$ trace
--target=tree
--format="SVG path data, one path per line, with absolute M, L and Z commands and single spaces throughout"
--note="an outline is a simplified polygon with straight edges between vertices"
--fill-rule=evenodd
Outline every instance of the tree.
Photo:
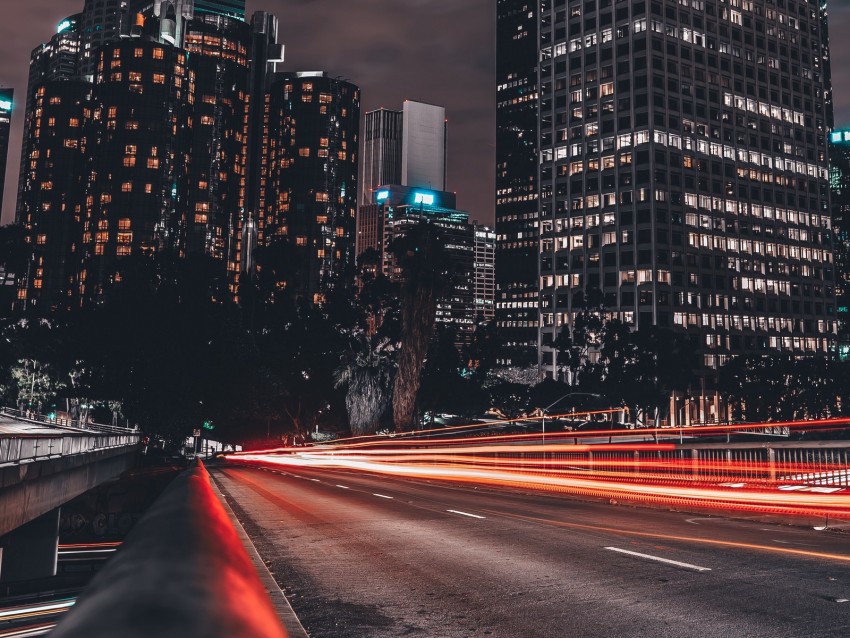
M 449 288 L 451 263 L 445 250 L 443 234 L 437 226 L 423 220 L 402 236 L 393 241 L 389 248 L 402 272 L 404 280 L 401 293 L 401 342 L 393 393 L 393 414 L 396 431 L 404 431 L 413 428 L 416 402 L 421 382 L 421 372 L 435 324 L 437 300 Z
M 354 436 L 374 433 L 379 429 L 380 420 L 390 403 L 392 374 L 394 366 L 394 346 L 389 339 L 381 338 L 373 341 L 364 334 L 358 334 L 352 339 L 351 348 L 343 355 L 341 363 L 334 372 L 334 384 L 336 388 L 346 388 L 345 402 L 351 432 Z

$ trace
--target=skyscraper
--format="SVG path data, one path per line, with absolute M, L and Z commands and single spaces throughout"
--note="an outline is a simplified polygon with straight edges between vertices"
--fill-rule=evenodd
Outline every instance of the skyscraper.
M 189 55 L 189 65 L 195 77 L 195 93 L 190 160 L 188 170 L 188 207 L 186 249 L 188 255 L 207 255 L 219 261 L 227 278 L 229 294 L 236 297 L 242 268 L 241 242 L 247 183 L 246 166 L 250 82 L 249 57 L 251 42 L 250 27 L 246 22 L 223 15 L 200 13 L 185 26 L 184 47 Z
M 96 52 L 99 47 L 109 42 L 119 39 L 122 33 L 126 33 L 129 17 L 129 11 L 128 0 L 85 0 L 81 16 L 80 35 L 80 65 L 79 72 L 85 79 L 92 80 L 96 70 Z
M 82 31 L 82 14 L 75 14 L 61 21 L 57 27 L 56 32 L 47 44 L 41 44 L 33 49 L 30 59 L 28 82 L 25 98 L 24 123 L 24 132 L 17 189 L 16 222 L 21 223 L 20 215 L 23 203 L 22 199 L 26 171 L 32 149 L 29 145 L 36 141 L 29 137 L 27 132 L 34 126 L 33 99 L 36 88 L 46 81 L 74 80 L 79 79 L 80 65 L 80 54 Z
M 837 317 L 839 321 L 839 336 L 838 351 L 842 360 L 850 360 L 850 129 L 839 129 L 830 132 L 829 159 L 829 177 L 831 193 L 831 205 L 836 273 Z
M 445 192 L 446 184 L 447 126 L 444 107 L 406 100 L 401 111 L 382 109 L 366 113 L 361 172 L 359 208 L 357 223 L 357 256 L 369 247 L 378 231 L 374 225 L 378 219 L 375 203 L 375 194 L 378 188 L 390 185 L 415 187 Z
M 13 106 L 13 88 L 0 88 L 0 214 L 2 214 L 2 206 L 5 182 L 9 140 L 9 135 L 11 123 L 11 117 Z
M 282 282 L 302 296 L 318 303 L 329 286 L 350 284 L 353 279 L 355 256 L 355 216 L 357 197 L 357 161 L 360 114 L 360 89 L 348 81 L 332 78 L 322 72 L 279 73 L 269 90 L 266 103 L 264 146 L 260 193 L 260 215 L 258 221 L 258 242 L 261 247 L 281 241 L 291 251 L 293 270 L 291 281 Z
M 375 191 L 380 186 L 388 184 L 401 184 L 403 113 L 398 111 L 381 108 L 365 114 L 362 141 L 362 153 L 359 206 L 368 206 L 373 204 Z
M 446 191 L 447 149 L 447 125 L 444 107 L 407 100 L 403 104 L 401 185 L 428 188 L 440 191 Z
M 496 92 L 496 208 L 495 223 L 497 239 L 496 258 L 496 320 L 504 342 L 499 358 L 505 364 L 524 365 L 537 364 L 538 314 L 538 237 L 537 72 L 538 51 L 537 42 L 537 3 L 526 0 L 497 0 Z
M 245 0 L 194 0 L 194 14 L 196 18 L 202 15 L 218 15 L 232 18 L 244 21 L 245 17 Z
M 473 298 L 475 319 L 492 320 L 495 315 L 495 298 L 496 284 L 495 280 L 496 260 L 496 234 L 493 228 L 474 221 L 473 225 L 474 239 L 474 261 Z
M 825 353 L 835 341 L 835 291 L 827 164 L 827 134 L 832 121 L 825 3 L 818 2 L 779 4 L 764 0 L 732 5 L 711 0 L 661 1 L 605 4 L 540 2 L 540 98 L 541 365 L 551 375 L 558 365 L 550 341 L 573 320 L 581 290 L 602 289 L 605 311 L 636 326 L 659 325 L 688 333 L 702 351 L 704 370 L 716 369 L 733 353 L 783 351 L 802 354 Z
M 93 115 L 92 84 L 77 80 L 51 80 L 35 85 L 32 100 L 32 117 L 26 119 L 23 145 L 28 151 L 22 166 L 22 186 L 18 212 L 18 223 L 22 225 L 33 256 L 25 272 L 19 273 L 21 284 L 18 295 L 22 308 L 43 310 L 66 309 L 74 305 L 73 296 L 77 292 L 79 270 L 82 258 L 82 221 L 88 175 L 87 135 Z
M 136 254 L 169 253 L 176 257 L 185 257 L 188 230 L 202 224 L 188 208 L 189 193 L 188 182 L 194 125 L 202 124 L 193 120 L 191 106 L 195 100 L 195 73 L 188 65 L 189 55 L 186 51 L 166 44 L 134 38 L 114 42 L 98 50 L 94 96 L 98 107 L 93 119 L 94 138 L 90 143 L 91 166 L 83 218 L 83 246 L 85 263 L 80 275 L 80 287 L 84 301 L 96 299 L 115 281 L 123 258 Z

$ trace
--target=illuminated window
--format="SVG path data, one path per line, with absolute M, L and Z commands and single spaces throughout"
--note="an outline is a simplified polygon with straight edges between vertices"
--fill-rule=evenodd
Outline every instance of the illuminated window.
M 154 157 L 151 157 L 147 159 L 147 168 L 150 169 L 157 169 L 159 166 L 159 159 Z
M 313 100 L 312 94 L 302 94 L 301 99 L 302 103 L 311 103 Z
M 310 149 L 311 148 L 305 147 L 299 149 L 299 156 L 304 157 L 310 157 Z
M 48 126 L 53 127 L 55 126 L 55 117 L 52 117 L 48 118 Z
M 120 49 L 116 48 L 114 50 L 113 48 L 112 55 L 113 59 L 120 59 Z
M 79 125 L 79 118 L 78 118 L 73 117 L 69 119 L 69 126 L 72 127 L 78 127 Z
M 105 232 L 97 232 L 96 235 L 96 242 L 99 243 L 104 243 L 108 241 L 109 237 L 109 233 L 104 231 Z
M 157 84 L 164 84 L 165 82 L 165 75 L 161 73 L 154 73 L 153 76 L 153 82 Z
M 121 218 L 118 222 L 118 230 L 129 230 L 131 227 L 131 218 Z
M 132 144 L 130 144 L 125 146 L 125 155 L 135 155 L 137 151 L 137 146 Z
M 345 235 L 345 231 L 344 227 L 338 227 L 335 229 L 335 233 L 337 237 L 344 237 Z
M 74 139 L 65 139 L 64 142 L 64 147 L 69 148 L 77 148 L 78 146 L 78 141 Z
M 125 122 L 125 129 L 128 130 L 138 130 L 139 126 L 139 125 L 138 121 L 132 120 Z
M 132 247 L 129 245 L 118 245 L 116 249 L 116 256 L 127 256 L 132 254 Z
M 323 147 L 328 147 L 329 143 L 329 142 L 328 138 L 322 137 L 324 138 L 320 138 L 320 146 Z
M 131 181 L 125 181 L 127 182 L 123 182 L 121 188 L 122 192 L 127 193 L 132 192 L 133 186 L 133 182 Z
M 142 80 L 142 76 L 141 72 L 135 71 L 130 71 L 128 74 L 129 80 L 132 82 L 141 82 Z
M 306 246 L 307 244 L 307 240 L 306 236 L 297 236 L 296 239 L 296 245 L 301 246 Z
M 41 245 L 42 245 L 46 244 L 47 238 L 46 234 L 38 234 L 36 240 L 36 244 Z
M 201 124 L 206 125 L 213 125 L 214 123 L 214 118 L 211 116 L 207 115 L 203 115 L 201 118 Z
M 104 244 L 97 243 L 99 244 L 95 244 L 95 255 L 103 255 L 104 253 Z
M 110 76 L 110 80 L 114 82 L 120 82 L 122 79 L 122 73 L 120 72 L 112 72 Z
M 320 202 L 325 202 L 329 201 L 329 198 L 327 193 L 321 192 L 317 192 L 315 196 L 315 201 Z
M 164 57 L 164 49 L 160 48 L 154 48 L 152 53 L 152 57 L 155 59 L 163 59 Z
M 45 181 L 41 182 L 41 190 L 52 190 L 53 186 L 52 181 L 47 180 L 49 181 Z
M 140 58 L 143 57 L 143 49 L 139 48 L 136 48 L 134 51 L 134 55 L 136 58 Z
M 328 104 L 332 102 L 332 96 L 328 94 L 324 93 L 320 93 L 319 100 L 320 103 L 324 104 Z
M 145 186 L 145 193 L 150 194 L 152 193 L 152 184 L 150 183 L 146 183 Z
M 208 215 L 204 213 L 196 213 L 194 217 L 194 222 L 197 224 L 207 224 L 208 220 Z
M 132 243 L 132 239 L 133 235 L 132 232 L 119 232 L 117 235 L 117 242 L 120 244 L 127 244 Z

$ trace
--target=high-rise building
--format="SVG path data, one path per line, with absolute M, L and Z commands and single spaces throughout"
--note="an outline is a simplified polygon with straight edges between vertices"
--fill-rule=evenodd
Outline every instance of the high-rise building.
M 269 88 L 271 79 L 274 78 L 284 57 L 284 46 L 278 42 L 278 20 L 274 15 L 258 10 L 252 15 L 251 26 L 251 49 L 249 65 L 250 75 L 249 85 L 250 93 L 248 116 L 248 148 L 246 160 L 246 204 L 241 241 L 242 256 L 241 263 L 243 272 L 250 273 L 254 272 L 253 254 L 258 242 L 258 221 L 261 208 L 260 203 L 261 181 L 263 168 L 262 161 L 264 144 L 265 98 Z
M 378 189 L 374 198 L 380 221 L 380 244 L 374 247 L 379 251 L 382 273 L 392 281 L 402 281 L 403 273 L 390 249 L 392 243 L 409 232 L 411 228 L 424 221 L 432 223 L 440 229 L 444 240 L 444 248 L 451 265 L 449 291 L 437 301 L 436 321 L 453 324 L 457 329 L 457 343 L 464 343 L 471 335 L 476 315 L 476 306 L 474 296 L 476 278 L 475 267 L 476 241 L 474 227 L 469 221 L 469 213 L 456 209 L 456 196 L 452 193 L 405 186 L 389 185 Z
M 539 236 L 538 232 L 537 75 L 538 48 L 537 41 L 538 3 L 527 0 L 497 0 L 496 92 L 496 192 L 495 227 L 497 237 L 496 280 L 497 284 L 496 319 L 503 341 L 500 362 L 510 365 L 528 365 L 537 363 L 539 286 L 538 277 Z
M 81 16 L 80 37 L 80 62 L 79 73 L 90 82 L 94 77 L 97 62 L 96 55 L 97 49 L 105 44 L 119 39 L 123 33 L 127 32 L 129 16 L 128 0 L 85 0 Z
M 373 205 L 376 190 L 379 186 L 390 184 L 401 184 L 403 113 L 398 111 L 381 108 L 365 113 L 362 141 L 362 152 L 359 207 Z
M 825 2 L 779 4 L 757 0 L 738 6 L 707 0 L 675 0 L 606 4 L 545 1 L 540 2 L 539 70 L 540 211 L 541 365 L 550 376 L 558 368 L 551 341 L 572 322 L 582 290 L 601 289 L 605 312 L 636 326 L 657 325 L 688 333 L 701 350 L 707 374 L 735 353 L 778 351 L 805 354 L 828 352 L 836 337 L 835 291 L 826 140 L 832 122 Z
M 194 13 L 195 17 L 206 14 L 213 15 L 219 15 L 244 21 L 245 17 L 245 0 L 194 0 Z
M 446 191 L 447 149 L 447 125 L 444 107 L 407 100 L 403 104 L 402 148 L 401 185 L 428 188 L 439 191 Z
M 495 317 L 496 275 L 496 233 L 492 227 L 475 222 L 473 226 L 474 238 L 474 266 L 473 293 L 474 313 L 476 321 L 480 319 L 487 321 L 491 320 Z
M 79 278 L 83 301 L 97 299 L 120 273 L 122 259 L 133 254 L 169 253 L 176 257 L 186 256 L 188 232 L 198 226 L 206 227 L 188 207 L 193 126 L 204 126 L 193 117 L 191 105 L 197 101 L 195 72 L 189 66 L 189 54 L 183 49 L 139 38 L 115 41 L 98 50 L 94 96 L 97 106 L 93 119 L 93 139 L 89 141 L 91 162 L 83 221 L 83 246 L 85 262 Z
M 241 240 L 247 181 L 246 170 L 249 95 L 250 89 L 249 56 L 251 44 L 250 27 L 246 22 L 222 15 L 200 13 L 185 26 L 184 47 L 189 55 L 189 65 L 195 76 L 195 93 L 190 160 L 188 170 L 188 207 L 186 249 L 188 255 L 208 255 L 220 262 L 226 274 L 229 294 L 236 297 L 241 271 Z
M 13 89 L 0 87 L 0 215 L 2 215 L 2 206 L 4 191 L 9 141 L 9 136 L 13 106 Z
M 22 166 L 22 185 L 17 214 L 33 256 L 25 272 L 19 273 L 21 284 L 18 295 L 21 308 L 45 310 L 64 309 L 73 306 L 82 256 L 82 218 L 86 200 L 86 184 L 88 176 L 88 132 L 93 115 L 92 84 L 77 80 L 50 80 L 34 86 L 32 100 L 32 115 L 25 123 L 23 147 L 28 150 Z
M 850 360 L 850 129 L 836 129 L 830 133 L 829 158 L 829 175 L 831 194 L 832 223 L 834 242 L 834 252 L 836 276 L 837 316 L 839 323 L 839 334 L 838 347 L 839 355 L 842 360 Z
M 444 107 L 406 100 L 401 111 L 382 109 L 366 113 L 360 180 L 360 194 L 357 224 L 357 243 L 356 254 L 359 255 L 370 246 L 377 231 L 374 226 L 377 212 L 374 208 L 376 190 L 390 184 L 428 189 L 444 192 L 446 187 L 447 124 Z
M 331 285 L 347 286 L 353 281 L 355 258 L 355 222 L 360 111 L 360 89 L 349 82 L 329 77 L 325 72 L 280 73 L 271 85 L 266 100 L 265 129 L 260 192 L 260 213 L 258 221 L 258 244 L 263 247 L 282 240 L 291 252 L 293 263 L 292 280 L 284 283 L 298 294 L 318 302 Z
M 25 96 L 24 125 L 24 132 L 17 189 L 16 222 L 20 223 L 20 216 L 27 163 L 32 149 L 29 145 L 34 141 L 26 134 L 34 125 L 33 101 L 34 93 L 38 86 L 48 81 L 71 80 L 79 80 L 82 25 L 82 14 L 75 14 L 61 21 L 55 33 L 48 43 L 37 46 L 31 53 L 27 87 Z

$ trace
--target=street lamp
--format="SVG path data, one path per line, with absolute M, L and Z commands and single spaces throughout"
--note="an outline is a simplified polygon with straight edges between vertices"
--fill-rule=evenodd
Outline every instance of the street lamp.
M 601 395 L 595 393 L 577 392 L 572 392 L 562 396 L 545 408 L 542 409 L 542 444 L 545 444 L 545 417 L 547 413 L 551 408 L 565 399 L 572 396 L 591 396 L 599 399 Z

